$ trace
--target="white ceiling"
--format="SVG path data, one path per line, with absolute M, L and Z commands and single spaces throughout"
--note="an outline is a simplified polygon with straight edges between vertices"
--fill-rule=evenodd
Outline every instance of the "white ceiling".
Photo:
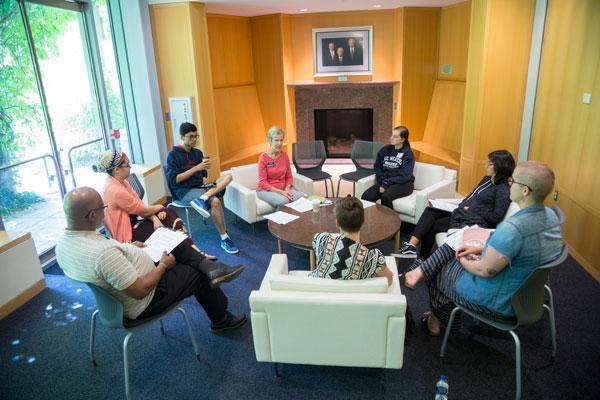
M 341 11 L 391 9 L 402 7 L 440 7 L 462 2 L 466 0 L 295 0 L 291 1 L 273 0 L 204 0 L 196 2 L 206 3 L 206 9 L 208 13 L 233 15 L 250 17 L 260 15 L 279 13 L 294 14 Z M 182 1 L 174 0 L 149 0 L 149 4 L 174 3 Z M 382 6 L 378 8 L 373 7 L 375 5 Z M 308 9 L 304 12 L 300 11 L 302 9 Z

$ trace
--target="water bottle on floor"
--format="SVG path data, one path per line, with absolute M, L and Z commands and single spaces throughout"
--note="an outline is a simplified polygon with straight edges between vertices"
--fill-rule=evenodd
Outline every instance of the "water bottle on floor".
M 440 377 L 440 378 L 436 384 L 436 393 L 435 400 L 448 400 L 448 395 L 449 385 L 446 377 L 443 373 Z

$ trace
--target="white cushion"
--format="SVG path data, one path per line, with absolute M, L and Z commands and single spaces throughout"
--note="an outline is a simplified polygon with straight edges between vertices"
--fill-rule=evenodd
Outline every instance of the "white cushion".
M 323 278 L 317 278 L 305 276 L 283 275 L 277 275 L 270 278 L 270 284 L 271 290 L 290 291 L 315 292 L 355 293 L 388 293 L 388 288 L 387 279 L 382 277 L 359 280 L 339 280 Z
M 433 185 L 443 180 L 444 176 L 445 167 L 436 165 L 416 162 L 413 175 L 415 176 L 414 189 L 417 190 L 421 190 L 428 187 Z
M 266 202 L 261 199 L 257 197 L 256 198 L 257 215 L 263 215 L 277 211 L 276 210 L 276 209 Z
M 258 167 L 256 163 L 237 167 L 231 167 L 231 175 L 234 181 L 252 190 L 256 189 L 258 185 Z
M 414 216 L 415 214 L 416 203 L 416 199 L 417 191 L 415 190 L 411 195 L 393 200 L 393 208 L 396 212 L 407 215 Z

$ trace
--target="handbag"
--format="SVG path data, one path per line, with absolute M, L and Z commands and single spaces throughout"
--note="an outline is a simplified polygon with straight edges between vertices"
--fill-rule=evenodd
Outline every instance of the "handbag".
M 460 207 L 455 209 L 452 213 L 450 217 L 450 228 L 455 229 L 460 229 L 466 226 L 477 225 L 480 227 L 486 228 L 488 226 L 484 218 L 480 216 L 471 210 Z

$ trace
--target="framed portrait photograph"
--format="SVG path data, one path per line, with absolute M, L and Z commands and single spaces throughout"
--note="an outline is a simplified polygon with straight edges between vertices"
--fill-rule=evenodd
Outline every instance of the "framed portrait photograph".
M 313 38 L 313 49 L 314 71 L 315 76 L 365 74 L 372 74 L 372 26 L 361 26 L 359 27 L 321 28 L 316 28 L 312 30 Z

